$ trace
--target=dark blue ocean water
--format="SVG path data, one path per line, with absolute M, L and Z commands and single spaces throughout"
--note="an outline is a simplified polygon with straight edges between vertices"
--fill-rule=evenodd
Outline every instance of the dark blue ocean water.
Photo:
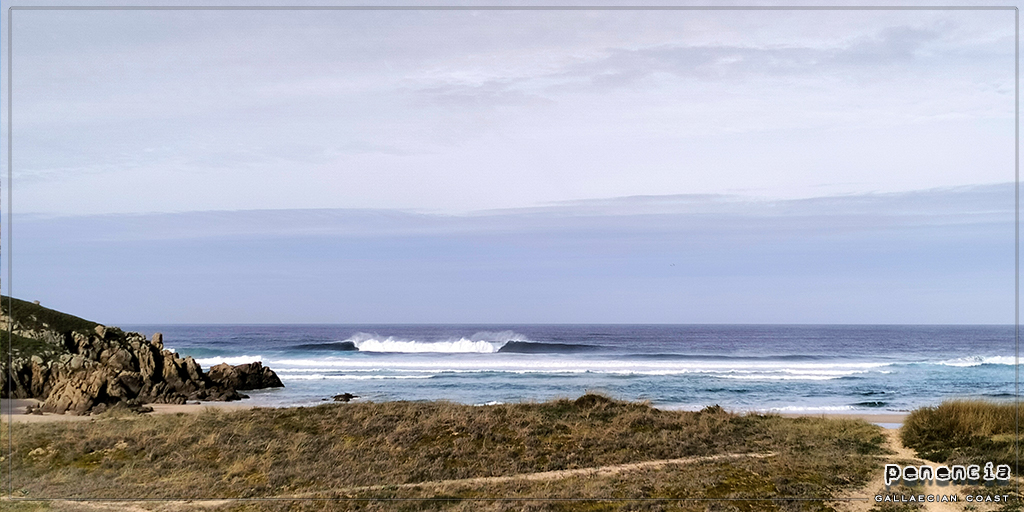
M 162 331 L 167 348 L 195 357 L 204 368 L 224 361 L 234 364 L 258 360 L 277 371 L 286 388 L 248 392 L 254 404 L 273 406 L 317 404 L 336 394 L 349 392 L 371 401 L 441 399 L 470 404 L 548 400 L 596 391 L 625 400 L 647 400 L 658 407 L 691 409 L 717 404 L 729 409 L 792 412 L 871 412 L 904 411 L 954 398 L 1012 399 L 1015 391 L 1014 326 L 728 325 L 136 325 L 123 327 L 149 335 Z

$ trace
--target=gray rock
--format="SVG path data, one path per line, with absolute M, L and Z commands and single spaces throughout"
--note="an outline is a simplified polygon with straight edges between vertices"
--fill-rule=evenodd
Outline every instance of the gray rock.
M 232 366 L 224 363 L 211 367 L 208 375 L 210 380 L 217 384 L 237 390 L 243 390 L 260 389 L 274 387 L 284 387 L 276 373 L 269 368 L 263 367 L 260 361 L 247 364 Z
M 0 377 L 2 396 L 16 398 L 37 398 L 44 401 L 37 410 L 63 414 L 95 414 L 123 403 L 183 403 L 187 400 L 236 400 L 247 397 L 237 390 L 284 386 L 276 374 L 258 362 L 246 365 L 220 365 L 208 373 L 191 357 L 182 358 L 177 354 L 164 349 L 162 333 L 155 333 L 149 342 L 144 335 L 96 324 L 92 332 L 77 331 L 59 332 L 47 328 L 14 327 L 16 333 L 44 342 L 53 348 L 43 349 L 34 355 L 0 362 Z M 0 311 L 0 320 L 9 319 Z

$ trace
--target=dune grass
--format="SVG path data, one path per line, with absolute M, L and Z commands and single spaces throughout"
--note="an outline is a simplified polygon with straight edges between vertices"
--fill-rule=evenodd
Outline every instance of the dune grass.
M 12 437 L 15 496 L 45 498 L 164 498 L 171 499 L 289 497 L 367 499 L 343 502 L 343 508 L 370 510 L 619 510 L 627 501 L 631 510 L 830 510 L 825 500 L 866 482 L 884 451 L 880 428 L 862 421 L 815 418 L 784 418 L 774 415 L 735 415 L 714 407 L 698 412 L 662 411 L 641 403 L 628 403 L 588 394 L 576 400 L 474 407 L 443 402 L 332 404 L 309 408 L 259 409 L 229 412 L 214 410 L 193 414 L 139 416 L 122 412 L 87 422 L 15 424 Z M 488 484 L 438 481 L 513 475 L 720 454 L 761 454 L 757 457 L 726 458 L 600 475 L 580 475 L 543 481 L 511 480 Z M 277 510 L 284 502 L 251 501 L 226 504 L 228 510 Z M 288 501 L 287 509 L 317 509 L 317 501 Z M 725 499 L 728 506 L 720 509 L 716 502 L 679 500 Z M 401 502 L 381 502 L 380 498 L 409 499 Z M 516 498 L 514 502 L 490 500 L 497 497 Z M 582 498 L 594 501 L 557 501 Z
M 914 411 L 906 418 L 900 433 L 903 444 L 916 451 L 919 457 L 940 463 L 975 463 L 982 461 L 1014 465 L 1016 461 L 1014 437 L 1016 432 L 1017 412 L 1014 403 L 998 403 L 976 400 L 957 400 L 944 402 L 938 406 L 921 408 Z

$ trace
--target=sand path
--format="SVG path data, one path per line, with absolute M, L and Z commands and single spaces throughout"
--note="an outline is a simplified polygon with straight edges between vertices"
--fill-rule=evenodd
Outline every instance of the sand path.
M 597 467 L 520 474 L 506 476 L 443 480 L 407 484 L 366 486 L 345 488 L 329 493 L 334 496 L 369 491 L 388 490 L 404 488 L 425 488 L 468 485 L 473 486 L 520 481 L 549 481 L 581 476 L 608 476 L 643 469 L 659 469 L 670 465 L 742 458 L 761 458 L 773 456 L 773 453 L 731 453 L 711 456 L 700 456 L 672 459 L 666 459 Z M 132 512 L 171 511 L 193 510 L 230 504 L 233 500 L 208 500 L 131 502 L 131 500 L 117 501 L 93 501 L 55 500 L 47 502 L 54 510 L 69 511 L 118 511 L 123 510 Z M 273 497 L 277 499 L 323 497 L 327 492 L 316 492 Z M 0 498 L 0 502 L 8 500 Z
M 64 512 L 183 512 L 200 510 L 228 505 L 236 502 L 220 498 L 215 500 L 142 501 L 120 500 L 105 501 L 73 500 L 50 500 L 44 502 L 53 510 Z M 0 498 L 0 503 L 10 501 L 7 497 Z M 4 505 L 0 505 L 1 510 Z
M 370 491 L 410 488 L 457 486 L 473 486 L 504 483 L 516 481 L 550 481 L 574 477 L 607 476 L 643 469 L 659 469 L 669 465 L 682 464 L 691 464 L 700 462 L 744 458 L 761 458 L 773 456 L 773 453 L 731 453 L 709 456 L 700 456 L 672 459 L 668 459 L 595 467 L 520 474 L 504 476 L 443 480 L 393 485 L 362 486 L 339 489 L 335 493 L 347 494 Z M 322 492 L 293 495 L 287 497 L 304 497 L 325 494 Z
M 908 500 L 911 492 L 916 494 L 957 495 L 961 501 L 957 502 L 924 502 L 922 510 L 930 512 L 961 512 L 965 510 L 984 511 L 997 510 L 1001 504 L 987 503 L 970 503 L 963 501 L 966 495 L 964 490 L 967 486 L 948 485 L 942 486 L 933 484 L 916 486 L 904 494 L 895 489 L 895 484 L 888 492 L 885 487 L 884 475 L 880 470 L 876 477 L 863 487 L 850 493 L 849 498 L 869 498 L 863 501 L 856 499 L 833 504 L 837 510 L 844 512 L 866 512 L 876 505 L 875 495 L 895 494 L 897 495 L 906 494 Z M 902 445 L 898 429 L 884 429 L 887 447 L 895 453 L 884 457 L 882 464 L 921 465 L 927 464 L 935 466 L 934 462 L 924 460 L 916 457 L 914 451 Z M 986 491 L 985 494 L 1008 493 L 1010 488 L 1006 486 L 1005 491 Z

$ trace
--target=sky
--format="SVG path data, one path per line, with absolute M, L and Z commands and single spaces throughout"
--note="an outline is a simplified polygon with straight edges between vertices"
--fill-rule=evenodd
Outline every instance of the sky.
M 0 289 L 95 319 L 125 322 L 364 322 L 1013 323 L 1014 11 L 470 11 L 15 11 L 13 17 L 13 279 Z

